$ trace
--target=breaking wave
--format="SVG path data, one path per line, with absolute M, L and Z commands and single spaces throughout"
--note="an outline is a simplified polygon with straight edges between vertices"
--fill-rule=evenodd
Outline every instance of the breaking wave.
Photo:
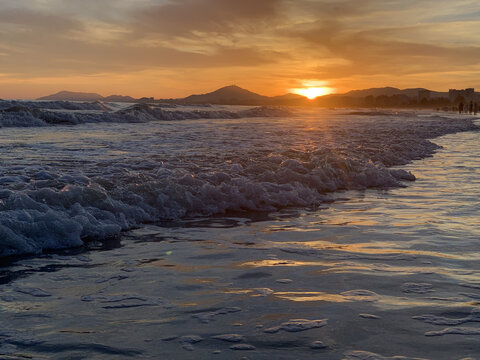
M 71 125 L 106 122 L 117 123 L 141 123 L 155 121 L 190 120 L 195 119 L 234 119 L 254 117 L 271 117 L 292 116 L 292 112 L 286 108 L 274 107 L 258 107 L 236 111 L 224 110 L 206 110 L 202 109 L 184 110 L 166 110 L 161 106 L 156 106 L 145 104 L 134 104 L 124 109 L 113 111 L 115 107 L 98 101 L 91 103 L 79 103 L 63 101 L 48 101 L 44 102 L 22 101 L 10 101 L 0 100 L 0 127 L 33 127 L 59 125 Z
M 273 211 L 286 207 L 309 207 L 321 204 L 328 193 L 341 190 L 397 187 L 416 178 L 406 170 L 390 168 L 432 155 L 439 147 L 427 139 L 449 133 L 478 129 L 470 119 L 432 117 L 422 117 L 412 116 L 375 118 L 332 115 L 326 119 L 316 117 L 280 119 L 273 126 L 272 119 L 253 122 L 235 122 L 218 129 L 220 122 L 200 122 L 198 126 L 179 127 L 181 122 L 174 123 L 167 131 L 161 123 L 145 124 L 143 130 L 130 126 L 127 131 L 158 132 L 141 147 L 123 142 L 117 150 L 126 154 L 122 159 L 104 157 L 94 165 L 82 165 L 80 160 L 69 166 L 60 166 L 52 161 L 37 162 L 34 158 L 28 165 L 18 166 L 4 162 L 0 168 L 0 256 L 41 252 L 45 250 L 81 246 L 85 239 L 104 239 L 144 223 L 220 214 L 229 211 Z M 142 105 L 136 105 L 113 115 L 127 122 L 144 122 L 151 118 L 167 120 L 183 119 L 184 112 L 169 111 Z M 23 111 L 15 113 L 19 121 L 30 126 L 34 121 L 59 123 L 54 113 L 43 113 L 44 119 Z M 188 114 L 200 117 L 226 118 L 239 116 L 238 111 L 207 112 L 199 111 Z M 67 123 L 98 121 L 103 115 L 71 115 Z M 245 110 L 251 116 L 268 113 L 268 108 Z

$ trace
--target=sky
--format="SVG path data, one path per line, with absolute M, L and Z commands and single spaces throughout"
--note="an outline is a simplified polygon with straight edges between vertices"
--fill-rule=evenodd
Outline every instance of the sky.
M 137 97 L 150 96 L 157 98 L 179 97 L 212 91 L 222 86 L 234 84 L 265 95 L 282 95 L 294 88 L 311 87 L 329 87 L 339 94 L 354 89 L 389 86 L 402 88 L 423 87 L 441 91 L 451 88 L 480 87 L 480 2 L 476 0 L 62 0 L 0 0 L 0 98 L 35 98 L 62 90 L 94 92 L 104 95 L 119 94 Z

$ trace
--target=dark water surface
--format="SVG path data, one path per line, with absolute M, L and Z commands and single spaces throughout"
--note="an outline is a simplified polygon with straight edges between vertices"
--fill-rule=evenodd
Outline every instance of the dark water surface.
M 213 217 L 172 222 L 168 226 L 146 225 L 122 234 L 118 241 L 91 243 L 92 250 L 58 253 L 14 261 L 0 269 L 0 355 L 7 359 L 41 358 L 56 359 L 304 359 L 391 359 L 395 356 L 430 359 L 476 359 L 480 349 L 480 132 L 464 132 L 436 138 L 434 142 L 444 147 L 433 156 L 401 167 L 415 174 L 417 181 L 408 183 L 408 187 L 387 190 L 343 191 L 330 196 L 337 201 L 322 204 L 316 212 L 299 209 L 278 211 L 255 218 L 244 216 Z

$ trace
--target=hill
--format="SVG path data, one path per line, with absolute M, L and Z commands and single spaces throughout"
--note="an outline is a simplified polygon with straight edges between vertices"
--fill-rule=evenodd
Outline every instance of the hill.
M 426 107 L 430 106 L 441 107 L 450 105 L 447 92 L 438 92 L 420 88 L 400 89 L 392 87 L 373 88 L 360 90 L 355 90 L 342 94 L 332 94 L 319 97 L 314 100 L 309 100 L 305 97 L 297 94 L 288 93 L 283 95 L 270 97 L 258 94 L 235 85 L 230 85 L 205 94 L 195 94 L 183 98 L 165 99 L 156 99 L 152 97 L 139 99 L 135 99 L 129 96 L 115 95 L 104 97 L 95 93 L 88 93 L 64 91 L 37 99 L 40 100 L 88 101 L 127 102 L 136 102 L 182 104 L 194 105 L 192 104 L 247 105 L 260 106 L 264 105 L 283 106 L 281 105 L 294 106 L 352 107 Z
M 60 92 L 50 95 L 39 98 L 36 100 L 61 101 L 96 101 L 119 102 L 133 102 L 137 101 L 133 97 L 120 95 L 112 95 L 105 97 L 96 93 L 73 92 L 69 91 L 60 91 Z
M 93 93 L 74 92 L 68 91 L 61 91 L 57 93 L 36 99 L 39 100 L 62 101 L 95 101 L 102 100 L 105 98 L 99 94 Z
M 191 95 L 185 98 L 179 99 L 174 99 L 179 102 L 190 104 L 218 104 L 253 105 L 262 105 L 268 103 L 269 97 L 257 94 L 248 90 L 239 87 L 235 85 L 231 85 L 219 89 L 209 93 L 196 95 Z
M 439 92 L 431 91 L 427 89 L 423 88 L 418 88 L 400 89 L 392 87 L 383 87 L 381 88 L 373 88 L 358 90 L 353 90 L 348 92 L 342 95 L 353 97 L 382 96 L 387 96 L 402 95 L 407 96 L 411 98 L 417 97 L 420 91 L 430 91 L 430 97 L 448 97 L 448 93 Z

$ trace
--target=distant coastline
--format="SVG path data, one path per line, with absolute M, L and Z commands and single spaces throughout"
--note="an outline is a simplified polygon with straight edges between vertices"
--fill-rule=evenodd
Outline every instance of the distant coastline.
M 191 105 L 213 104 L 218 105 L 246 105 L 257 106 L 261 105 L 278 106 L 303 106 L 326 107 L 369 108 L 416 108 L 452 110 L 456 111 L 460 103 L 466 104 L 471 102 L 480 104 L 480 93 L 475 92 L 473 88 L 460 90 L 452 89 L 448 92 L 441 92 L 433 91 L 423 88 L 400 89 L 391 87 L 375 88 L 351 91 L 343 94 L 332 94 L 319 97 L 311 100 L 301 95 L 290 93 L 284 95 L 271 97 L 258 94 L 232 84 L 209 93 L 194 95 L 182 98 L 156 99 L 152 97 L 134 98 L 129 96 L 117 95 L 104 96 L 94 93 L 63 91 L 36 99 L 38 100 L 61 101 L 96 101 L 142 103 L 161 103 Z

